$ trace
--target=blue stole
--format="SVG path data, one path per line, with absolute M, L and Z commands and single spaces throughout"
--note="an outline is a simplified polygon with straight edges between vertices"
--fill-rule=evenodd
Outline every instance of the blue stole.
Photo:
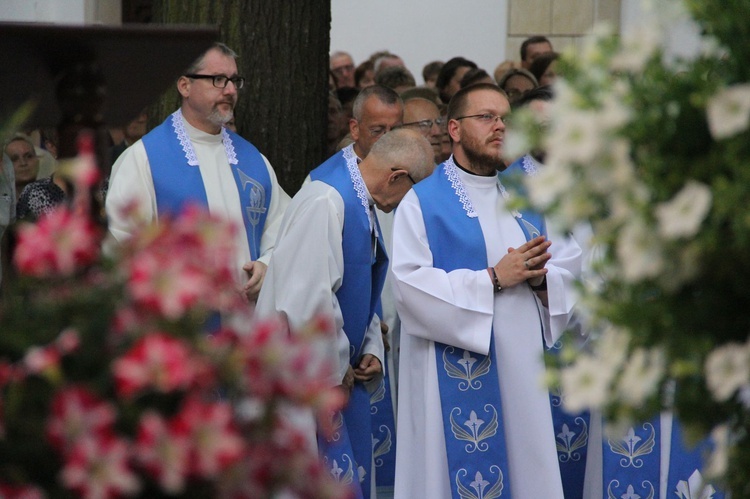
M 344 321 L 344 329 L 350 344 L 350 363 L 355 367 L 361 355 L 365 336 L 376 309 L 385 279 L 388 262 L 377 219 L 369 206 L 363 181 L 352 149 L 343 149 L 310 173 L 311 181 L 321 181 L 336 189 L 344 201 L 345 213 L 343 232 L 343 248 L 344 271 L 342 283 L 336 294 Z M 347 428 L 355 463 L 364 470 L 370 470 L 373 452 L 370 396 L 362 383 L 355 383 L 348 406 L 343 410 L 344 423 Z M 371 475 L 365 471 L 361 481 L 363 496 L 369 498 Z M 331 462 L 336 451 L 323 442 L 321 448 Z M 373 242 L 370 216 L 373 220 L 376 236 Z
M 378 388 L 371 396 L 373 454 L 374 462 L 377 471 L 376 476 L 376 485 L 379 494 L 386 494 L 392 497 L 395 480 L 395 460 L 396 448 L 395 415 L 392 392 L 390 382 L 390 373 L 384 366 L 385 374 Z M 386 352 L 383 361 L 385 367 L 390 353 Z
M 159 217 L 167 215 L 176 216 L 188 205 L 196 204 L 208 209 L 208 202 L 201 174 L 193 148 L 183 124 L 181 112 L 178 110 L 142 138 L 149 161 L 156 197 Z M 271 180 L 262 156 L 254 146 L 235 133 L 223 128 L 222 135 L 228 161 L 234 177 L 242 208 L 244 225 L 252 260 L 256 260 L 260 255 L 260 243 L 270 201 L 270 194 L 272 190 Z
M 487 356 L 435 342 L 435 349 L 448 463 L 453 498 L 510 496 L 510 487 L 495 343 L 493 339 Z M 433 266 L 449 272 L 456 269 L 482 270 L 487 268 L 486 245 L 478 218 L 469 216 L 458 193 L 463 188 L 451 158 L 446 162 L 438 166 L 431 176 L 413 187 L 420 202 L 429 244 L 433 257 Z
M 562 406 L 562 398 L 559 390 L 552 390 L 550 394 L 550 399 L 559 465 L 565 498 L 582 497 L 587 457 L 588 431 L 590 420 L 590 413 L 586 411 L 576 414 L 572 414 L 565 411 Z M 527 191 L 523 182 L 525 177 L 534 175 L 536 171 L 536 164 L 532 158 L 527 155 L 515 161 L 503 171 L 498 174 L 521 198 L 527 198 Z M 546 235 L 543 216 L 529 209 L 523 209 L 523 216 L 541 227 L 541 233 Z M 558 355 L 562 348 L 562 343 L 557 343 L 550 348 L 550 353 Z M 536 236 L 524 230 L 527 240 Z
M 703 460 L 710 450 L 710 439 L 706 439 L 689 449 L 684 445 L 681 427 L 677 418 L 672 417 L 672 427 L 669 437 L 670 442 L 669 463 L 666 470 L 662 468 L 662 450 L 661 443 L 664 438 L 661 417 L 657 416 L 650 421 L 631 427 L 620 439 L 603 441 L 603 498 L 607 499 L 625 494 L 637 494 L 644 499 L 664 496 L 684 499 L 699 497 L 699 490 L 692 490 L 690 495 L 683 495 L 680 491 L 688 490 L 689 479 L 694 472 L 702 468 Z M 708 485 L 713 493 L 708 496 L 712 499 L 722 499 L 725 495 Z M 665 474 L 667 491 L 661 491 L 661 481 Z

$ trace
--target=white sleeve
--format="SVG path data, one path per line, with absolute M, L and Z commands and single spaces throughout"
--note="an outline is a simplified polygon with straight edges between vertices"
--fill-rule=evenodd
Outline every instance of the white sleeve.
M 143 143 L 139 140 L 120 155 L 112 168 L 105 203 L 109 232 L 119 243 L 130 237 L 137 228 L 157 220 L 156 198 L 147 155 Z M 135 208 L 134 214 L 130 208 Z
M 546 310 L 540 306 L 540 310 L 544 311 L 545 340 L 548 346 L 553 345 L 570 326 L 573 319 L 577 297 L 575 283 L 581 277 L 583 258 L 583 254 L 580 246 L 574 237 L 570 234 L 563 234 L 555 230 L 548 220 L 547 224 L 549 239 L 552 243 L 550 250 L 552 257 L 546 266 L 548 272 L 546 276 L 547 284 L 548 306 Z
M 289 205 L 280 227 L 278 237 L 256 307 L 256 314 L 261 318 L 279 314 L 287 320 L 292 330 L 299 329 L 318 314 L 331 318 L 334 324 L 335 337 L 329 350 L 336 359 L 337 371 L 330 381 L 330 386 L 340 385 L 349 365 L 349 342 L 343 330 L 343 317 L 335 293 L 341 285 L 343 276 L 343 262 L 342 233 L 344 217 L 344 205 L 341 197 L 336 190 L 320 182 L 313 182 L 299 191 Z
M 267 159 L 263 156 L 264 162 L 268 171 L 272 187 L 271 200 L 265 222 L 261 239 L 259 261 L 268 265 L 275 244 L 280 230 L 284 214 L 291 200 L 289 196 L 279 184 L 275 172 Z
M 493 284 L 485 269 L 479 271 L 460 269 L 449 272 L 434 267 L 421 210 L 417 196 L 412 190 L 405 196 L 396 212 L 394 223 L 392 264 L 394 297 L 402 325 L 402 334 L 408 334 L 458 347 L 483 354 L 488 354 L 491 340 L 494 302 Z

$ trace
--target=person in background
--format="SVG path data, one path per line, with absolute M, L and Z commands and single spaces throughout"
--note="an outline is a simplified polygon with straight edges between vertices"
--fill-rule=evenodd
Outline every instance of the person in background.
M 122 152 L 133 144 L 146 134 L 147 130 L 148 115 L 145 110 L 143 110 L 122 129 L 122 140 L 114 145 L 110 149 L 110 164 L 113 164 L 122 153 Z
M 495 80 L 483 69 L 479 68 L 473 68 L 466 72 L 462 78 L 460 82 L 460 89 L 474 84 L 483 83 L 496 84 Z
M 402 66 L 393 66 L 382 69 L 379 73 L 376 74 L 375 83 L 390 88 L 399 93 L 416 86 L 415 79 L 409 70 Z
M 523 42 L 520 49 L 521 67 L 525 69 L 529 70 L 534 60 L 541 54 L 549 52 L 553 52 L 553 47 L 550 41 L 545 36 L 537 35 L 528 38 Z
M 547 53 L 541 54 L 536 58 L 529 69 L 529 70 L 534 76 L 537 79 L 539 86 L 551 86 L 554 82 L 557 76 L 556 66 L 556 62 L 560 55 L 552 51 Z
M 441 61 L 432 61 L 424 66 L 422 70 L 422 74 L 425 86 L 431 88 L 435 88 L 437 78 L 444 63 Z
M 385 51 L 373 60 L 375 79 L 379 74 L 379 73 L 388 68 L 397 66 L 402 67 L 406 67 L 403 61 L 398 55 Z
M 355 70 L 355 87 L 360 90 L 375 84 L 374 77 L 374 65 L 371 60 L 366 60 L 361 63 Z
M 5 145 L 4 152 L 10 159 L 13 165 L 14 173 L 15 199 L 12 201 L 16 204 L 22 192 L 25 187 L 37 179 L 39 171 L 39 158 L 36 153 L 34 145 L 29 138 L 24 135 L 17 134 Z
M 498 86 L 504 90 L 509 100 L 512 105 L 524 96 L 528 92 L 533 89 L 538 87 L 538 83 L 536 77 L 527 70 L 520 68 L 513 68 L 504 73 L 498 81 Z
M 443 120 L 440 115 L 440 111 L 437 105 L 432 101 L 417 97 L 404 100 L 404 115 L 402 127 L 418 130 L 429 142 L 433 149 L 434 157 L 436 165 L 442 154 L 442 147 L 441 140 L 443 133 Z
M 342 51 L 338 51 L 331 54 L 329 61 L 330 70 L 336 78 L 336 88 L 347 87 L 355 87 L 354 73 L 355 67 L 353 60 L 350 54 Z
M 452 97 L 460 88 L 460 82 L 463 77 L 469 70 L 478 67 L 475 63 L 462 57 L 454 57 L 445 63 L 442 67 L 436 81 L 436 88 L 438 89 L 440 97 L 443 103 L 447 105 Z
M 499 82 L 503 74 L 504 74 L 511 69 L 520 68 L 521 66 L 520 62 L 515 61 L 511 60 L 505 60 L 496 66 L 493 72 L 493 76 L 496 82 Z

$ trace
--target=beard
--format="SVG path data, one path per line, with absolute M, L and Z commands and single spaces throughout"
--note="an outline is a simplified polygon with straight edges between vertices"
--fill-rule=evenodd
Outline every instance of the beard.
M 481 174 L 492 175 L 498 171 L 504 169 L 506 165 L 504 164 L 500 150 L 495 154 L 484 152 L 482 146 L 486 146 L 486 143 L 482 144 L 480 140 L 473 137 L 463 136 L 461 142 L 464 154 L 469 161 L 471 168 Z
M 218 107 L 214 107 L 214 108 L 207 118 L 212 123 L 218 126 L 223 126 L 227 123 L 233 119 L 233 108 L 226 112 L 222 112 Z

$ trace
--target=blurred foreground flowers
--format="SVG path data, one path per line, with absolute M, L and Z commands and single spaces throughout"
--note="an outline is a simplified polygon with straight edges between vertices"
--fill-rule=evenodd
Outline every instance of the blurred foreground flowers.
M 348 490 L 334 481 L 292 415 L 325 416 L 343 404 L 338 391 L 324 389 L 331 368 L 321 347 L 323 335 L 330 334 L 330 325 L 321 319 L 292 334 L 279 322 L 254 323 L 247 306 L 233 287 L 229 266 L 232 227 L 197 209 L 189 209 L 179 217 L 145 228 L 110 257 L 100 254 L 102 230 L 90 221 L 85 204 L 78 200 L 20 228 L 14 260 L 18 274 L 0 309 L 0 497 L 220 497 L 243 498 L 282 497 L 348 497 Z M 243 330 L 225 326 L 207 335 L 205 328 L 217 314 L 245 317 Z M 91 159 L 79 158 L 80 167 Z
M 594 234 L 592 267 L 582 281 L 582 313 L 588 317 L 594 340 L 558 373 L 569 410 L 596 409 L 621 428 L 652 418 L 661 411 L 674 411 L 693 441 L 714 434 L 714 451 L 708 462 L 707 473 L 731 490 L 734 497 L 750 497 L 750 203 L 750 35 L 747 28 L 750 6 L 746 1 L 688 0 L 650 3 L 655 7 L 633 31 L 620 37 L 601 27 L 580 52 L 566 54 L 558 68 L 564 78 L 556 83 L 549 128 L 541 127 L 530 114 L 517 118 L 517 130 L 507 143 L 519 145 L 516 154 L 535 147 L 546 151 L 545 165 L 528 185 L 532 202 L 571 229 L 577 224 L 590 224 Z M 701 49 L 693 56 L 671 57 L 664 49 L 671 21 L 682 15 L 693 18 L 701 34 Z

